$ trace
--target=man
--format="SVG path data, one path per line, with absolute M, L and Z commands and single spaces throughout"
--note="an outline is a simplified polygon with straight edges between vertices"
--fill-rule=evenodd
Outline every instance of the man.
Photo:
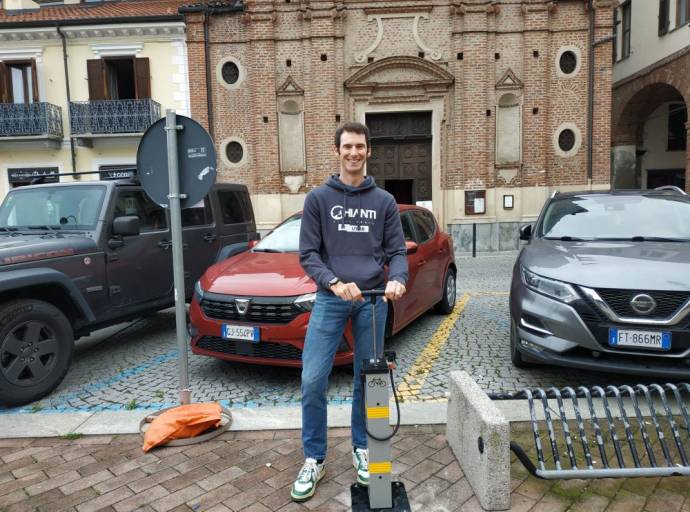
M 313 496 L 318 482 L 323 476 L 327 444 L 327 386 L 336 350 L 341 341 L 347 321 L 351 318 L 354 341 L 354 383 L 352 409 L 353 464 L 357 472 L 357 483 L 367 486 L 369 481 L 367 440 L 363 410 L 363 394 L 360 379 L 362 360 L 372 358 L 372 304 L 363 298 L 360 290 L 385 288 L 385 298 L 377 300 L 375 311 L 378 352 L 382 353 L 387 307 L 383 301 L 400 299 L 403 295 L 408 274 L 405 243 L 397 205 L 392 195 L 376 186 L 372 177 L 364 175 L 366 161 L 371 152 L 368 128 L 360 123 L 346 123 L 337 129 L 333 150 L 340 162 L 340 172 L 309 193 L 305 201 L 300 232 L 300 262 L 305 271 L 319 286 L 308 327 L 302 359 L 302 440 L 306 460 L 292 488 L 291 495 L 294 501 L 305 501 Z M 384 271 L 384 264 L 389 264 L 387 283 Z

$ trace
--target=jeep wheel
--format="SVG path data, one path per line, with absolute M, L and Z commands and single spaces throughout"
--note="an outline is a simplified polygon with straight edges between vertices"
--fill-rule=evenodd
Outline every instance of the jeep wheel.
M 49 303 L 36 300 L 18 300 L 4 303 L 0 308 L 0 403 L 13 406 L 37 400 L 52 391 L 63 379 L 71 362 L 74 346 L 73 332 L 69 321 L 61 311 Z

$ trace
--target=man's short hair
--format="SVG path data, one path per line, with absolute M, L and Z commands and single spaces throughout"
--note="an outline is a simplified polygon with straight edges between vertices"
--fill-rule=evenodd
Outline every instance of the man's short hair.
M 367 148 L 371 147 L 370 142 L 370 134 L 369 130 L 367 126 L 361 123 L 357 122 L 346 122 L 337 128 L 335 135 L 334 143 L 337 149 L 340 149 L 341 136 L 343 132 L 349 132 L 359 134 L 363 134 L 365 137 Z

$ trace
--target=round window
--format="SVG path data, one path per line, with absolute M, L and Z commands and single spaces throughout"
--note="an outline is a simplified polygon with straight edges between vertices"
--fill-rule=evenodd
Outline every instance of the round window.
M 244 151 L 242 145 L 236 141 L 232 141 L 227 144 L 226 149 L 226 155 L 228 160 L 233 163 L 238 163 L 242 160 Z
M 565 129 L 560 132 L 558 139 L 558 145 L 561 150 L 566 153 L 572 150 L 575 145 L 576 137 L 574 131 L 570 129 Z
M 230 85 L 234 84 L 238 81 L 240 72 L 239 67 L 233 61 L 229 61 L 223 64 L 221 72 L 223 80 Z
M 571 74 L 576 71 L 577 65 L 577 57 L 573 51 L 568 50 L 562 53 L 559 60 L 559 66 L 562 73 L 567 75 Z

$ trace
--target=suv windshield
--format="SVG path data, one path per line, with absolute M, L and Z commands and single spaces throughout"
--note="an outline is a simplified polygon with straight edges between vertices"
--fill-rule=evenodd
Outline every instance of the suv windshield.
M 95 185 L 93 186 L 68 186 L 19 189 L 10 192 L 0 207 L 0 228 L 15 230 L 32 229 L 49 230 L 53 229 L 74 230 L 90 230 L 95 229 L 106 187 Z
M 580 197 L 570 197 L 553 201 L 545 212 L 538 235 L 549 239 L 622 240 L 646 240 L 660 241 L 667 240 L 690 241 L 690 199 L 686 196 L 678 196 L 655 194 L 647 195 L 596 195 Z
M 299 252 L 299 235 L 301 223 L 301 215 L 296 215 L 289 218 L 278 226 L 257 244 L 253 250 L 256 252 Z

